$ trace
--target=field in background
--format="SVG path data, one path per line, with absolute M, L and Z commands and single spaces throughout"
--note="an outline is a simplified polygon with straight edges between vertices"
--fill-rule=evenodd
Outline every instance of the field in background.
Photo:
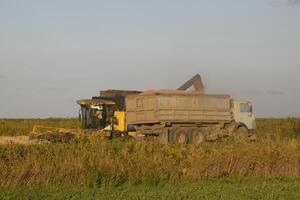
M 257 128 L 255 132 L 257 135 L 259 139 L 268 141 L 270 140 L 279 142 L 283 140 L 298 139 L 300 139 L 300 118 L 286 118 L 284 119 L 257 119 Z
M 124 199 L 125 198 L 143 199 L 156 198 L 170 198 L 174 199 L 191 198 L 198 199 L 199 195 L 205 199 L 227 199 L 233 197 L 232 199 L 276 199 L 299 199 L 300 163 L 300 119 L 294 118 L 286 119 L 260 119 L 256 122 L 258 126 L 256 131 L 259 141 L 254 143 L 242 144 L 233 142 L 219 143 L 210 143 L 198 146 L 192 145 L 181 146 L 177 145 L 164 145 L 147 142 L 137 142 L 133 140 L 122 140 L 118 139 L 111 141 L 100 139 L 86 139 L 69 143 L 22 145 L 0 145 L 0 195 L 0 199 L 19 198 L 26 196 L 32 199 L 41 199 L 47 194 L 53 193 L 68 198 L 87 198 L 91 199 L 95 197 Z M 8 120 L 0 120 L 0 135 L 28 135 L 34 125 L 74 128 L 80 127 L 77 119 L 48 119 Z
M 80 124 L 78 119 L 72 118 L 48 118 L 46 119 L 0 119 L 0 136 L 12 136 L 29 135 L 30 133 L 33 129 L 34 125 L 39 125 L 43 126 L 56 127 L 67 128 L 74 129 L 79 128 Z
M 79 120 L 75 118 L 49 118 L 47 119 L 0 119 L 0 135 L 5 136 L 9 136 L 28 135 L 32 130 L 34 125 L 38 125 L 54 127 L 69 128 L 73 129 L 74 128 L 79 128 L 80 126 Z M 263 140 L 281 141 L 282 140 L 296 139 L 300 139 L 300 118 L 286 118 L 284 119 L 257 119 L 257 128 L 256 133 L 259 138 Z

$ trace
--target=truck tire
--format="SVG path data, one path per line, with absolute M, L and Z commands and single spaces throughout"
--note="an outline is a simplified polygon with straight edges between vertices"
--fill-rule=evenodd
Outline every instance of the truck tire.
M 240 142 L 245 142 L 249 140 L 249 131 L 245 126 L 241 126 L 237 128 L 235 132 L 235 139 Z
M 188 134 L 185 128 L 177 128 L 179 129 L 175 130 L 173 134 L 174 134 L 173 137 L 174 138 L 173 141 L 174 143 L 179 144 L 187 144 L 188 142 Z
M 197 129 L 191 132 L 191 143 L 194 144 L 198 145 L 204 143 L 206 140 L 205 133 L 204 135 L 203 131 L 200 130 L 202 129 Z

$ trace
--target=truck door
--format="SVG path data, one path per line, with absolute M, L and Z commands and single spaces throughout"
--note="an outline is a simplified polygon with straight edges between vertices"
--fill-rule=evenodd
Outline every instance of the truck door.
M 249 130 L 251 130 L 255 128 L 255 120 L 254 116 L 252 112 L 252 105 L 250 102 L 246 101 L 239 100 L 241 101 L 237 101 L 234 103 L 235 107 L 235 121 L 241 123 L 245 124 Z

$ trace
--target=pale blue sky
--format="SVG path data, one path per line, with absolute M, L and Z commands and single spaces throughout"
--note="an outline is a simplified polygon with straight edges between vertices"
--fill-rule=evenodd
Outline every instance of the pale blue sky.
M 87 98 L 98 94 L 99 89 L 134 89 L 141 90 L 148 89 L 175 88 L 196 73 L 202 74 L 208 93 L 229 93 L 235 98 L 246 98 L 253 102 L 256 115 L 280 117 L 300 115 L 300 2 L 296 0 L 230 0 L 222 1 L 200 0 L 153 0 L 149 1 L 135 0 L 120 1 L 64 0 L 0 0 L 0 117 L 67 117 L 78 116 L 78 107 L 74 102 L 80 98 Z

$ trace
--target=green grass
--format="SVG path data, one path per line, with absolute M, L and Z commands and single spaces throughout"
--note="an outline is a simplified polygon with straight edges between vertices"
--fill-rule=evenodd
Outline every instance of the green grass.
M 232 200 L 263 199 L 269 200 L 282 199 L 296 200 L 300 199 L 300 182 L 295 180 L 286 182 L 284 181 L 252 181 L 236 182 L 226 181 L 184 181 L 176 183 L 177 182 L 163 182 L 156 186 L 144 184 L 135 185 L 129 184 L 125 184 L 118 187 L 110 186 L 90 187 L 74 185 L 52 185 L 28 187 L 6 188 L 0 189 L 0 199 L 46 199 L 72 199 L 76 200 L 87 199 L 134 199 L 138 200 L 149 199 L 172 199 L 176 200 L 183 199 L 203 199 L 212 200 L 216 199 L 221 200 Z

